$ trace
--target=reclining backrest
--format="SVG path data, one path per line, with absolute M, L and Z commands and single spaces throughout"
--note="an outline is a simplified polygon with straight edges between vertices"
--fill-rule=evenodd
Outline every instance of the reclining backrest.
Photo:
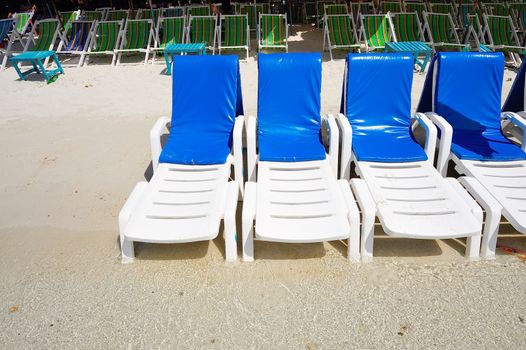
M 286 144 L 292 140 L 301 140 L 302 143 L 295 146 L 311 148 L 300 150 L 304 157 L 300 160 L 312 160 L 326 157 L 324 151 L 320 153 L 321 143 L 320 139 L 321 119 L 320 115 L 321 85 L 321 55 L 317 53 L 291 53 L 287 54 L 258 54 L 258 137 L 260 160 L 272 160 L 291 161 L 298 160 L 294 155 L 294 150 L 289 149 L 284 151 L 282 147 L 271 147 L 275 141 Z M 296 145 L 290 144 L 291 149 Z M 281 138 L 274 138 L 281 135 Z
M 524 98 L 525 98 L 525 88 L 526 68 L 526 64 L 524 60 L 520 69 L 516 76 L 511 89 L 506 100 L 502 109 L 503 113 L 504 111 L 517 112 L 524 111 L 526 106 Z
M 161 155 L 160 162 L 174 162 L 186 164 L 215 164 L 224 163 L 231 149 L 233 126 L 237 115 L 243 114 L 238 56 L 204 56 L 174 56 L 172 72 L 173 80 L 172 105 L 172 117 L 169 142 Z M 178 146 L 178 150 L 169 148 Z M 183 146 L 186 152 L 180 151 Z
M 454 52 L 442 52 L 437 54 L 430 67 L 427 75 L 423 93 L 418 108 L 419 113 L 432 111 L 444 117 L 452 126 L 454 130 L 475 131 L 481 132 L 486 131 L 500 131 L 501 127 L 500 120 L 500 111 L 502 84 L 504 69 L 504 58 L 502 53 Z

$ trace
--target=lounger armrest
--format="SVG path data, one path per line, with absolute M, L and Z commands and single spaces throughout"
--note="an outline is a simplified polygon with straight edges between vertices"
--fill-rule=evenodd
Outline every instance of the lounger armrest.
M 244 121 L 244 116 L 238 116 L 235 121 L 233 132 L 233 146 L 234 170 L 235 180 L 238 184 L 240 197 L 242 200 L 244 188 L 243 185 L 244 181 L 243 176 L 243 145 L 242 140 Z
M 256 166 L 257 160 L 256 145 L 257 119 L 253 116 L 246 116 L 245 118 L 247 146 L 247 167 L 248 165 L 247 174 L 247 181 L 256 181 Z
M 334 116 L 331 114 L 324 116 L 322 116 L 322 120 L 325 124 L 325 126 L 328 130 L 329 136 L 329 148 L 328 152 L 330 160 L 331 166 L 336 177 L 337 177 L 338 171 L 339 137 L 339 131 Z
M 421 113 L 416 113 L 413 117 L 418 123 L 420 125 L 424 128 L 426 135 L 426 139 L 424 148 L 427 155 L 432 164 L 434 163 L 434 159 L 436 147 L 437 139 L 437 129 L 431 121 L 425 114 Z
M 150 132 L 150 139 L 152 158 L 152 162 L 153 172 L 155 172 L 158 166 L 159 158 L 162 151 L 161 137 L 165 129 L 170 122 L 170 117 L 160 117 L 157 121 L 152 128 Z
M 452 127 L 444 118 L 433 112 L 424 113 L 436 126 L 440 131 L 439 150 L 438 152 L 437 169 L 444 178 L 447 174 L 447 167 L 451 150 L 452 139 L 453 131 Z
M 346 116 L 340 113 L 339 113 L 336 119 L 337 124 L 339 128 L 341 135 L 341 157 L 339 178 L 349 180 L 350 178 L 350 173 L 352 153 L 352 128 Z
M 526 133 L 526 120 L 520 115 L 516 113 L 512 112 L 504 112 L 502 113 L 501 114 L 501 118 L 509 121 L 520 128 L 522 131 L 524 136 Z M 521 149 L 526 152 L 526 143 L 523 135 L 523 139 L 521 141 Z

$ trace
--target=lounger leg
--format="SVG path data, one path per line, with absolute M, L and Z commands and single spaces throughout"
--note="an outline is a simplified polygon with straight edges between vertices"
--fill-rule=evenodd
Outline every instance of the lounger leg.
M 225 250 L 226 260 L 229 262 L 233 262 L 237 260 L 236 216 L 237 207 L 238 199 L 238 194 L 239 190 L 237 181 L 233 181 L 228 184 L 227 193 L 227 198 L 225 211 L 224 218 L 224 230 Z
M 470 260 L 474 260 L 478 259 L 480 255 L 480 251 L 481 235 L 479 234 L 475 236 L 468 237 L 466 243 L 466 257 Z
M 374 237 L 374 226 L 376 214 L 376 206 L 365 181 L 361 179 L 352 179 L 350 182 L 362 212 L 361 246 L 361 258 L 363 262 L 369 262 L 373 260 Z
M 350 235 L 348 240 L 348 244 L 347 257 L 350 262 L 360 262 L 360 216 L 358 208 L 355 200 L 350 189 L 349 184 L 346 180 L 338 180 L 339 184 L 347 206 L 348 212 L 348 218 L 350 226 Z
M 128 240 L 124 235 L 125 229 L 127 225 L 132 214 L 133 210 L 140 200 L 148 184 L 147 182 L 139 182 L 135 187 L 127 200 L 124 205 L 119 214 L 119 225 L 122 263 L 132 263 L 135 256 L 133 241 Z
M 256 183 L 252 182 L 247 182 L 245 186 L 245 193 L 243 205 L 242 222 L 242 235 L 243 257 L 243 261 L 248 262 L 254 261 L 254 247 L 253 243 L 254 235 L 254 222 L 256 211 L 256 198 L 257 190 Z
M 120 238 L 121 240 L 121 262 L 124 264 L 131 263 L 133 262 L 135 257 L 133 241 L 130 241 L 126 239 L 122 234 Z

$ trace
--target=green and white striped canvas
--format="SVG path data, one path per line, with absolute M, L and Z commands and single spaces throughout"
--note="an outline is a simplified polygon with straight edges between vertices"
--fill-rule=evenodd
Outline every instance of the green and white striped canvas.
M 248 21 L 247 16 L 243 15 L 234 15 L 230 16 L 226 16 L 222 17 L 221 47 L 234 47 L 247 46 L 247 29 Z
M 365 39 L 370 50 L 371 49 L 380 49 L 385 47 L 386 42 L 389 42 L 389 25 L 386 16 L 380 15 L 373 15 L 371 16 L 362 16 L 363 22 L 363 31 L 365 35 Z
M 348 15 L 333 15 L 329 16 L 326 16 L 326 23 L 330 41 L 331 46 L 348 47 L 359 46 L 356 42 L 354 33 L 353 31 L 351 17 Z
M 39 22 L 37 26 L 36 30 L 38 34 L 38 39 L 37 37 L 34 47 L 29 51 L 48 51 L 53 43 L 57 29 L 58 25 L 58 20 L 49 21 Z
M 418 41 L 422 41 L 420 33 L 420 26 L 417 14 L 416 13 L 401 13 L 393 14 L 391 17 L 397 41 L 403 42 Z
M 92 52 L 98 52 L 113 51 L 115 48 L 118 35 L 120 28 L 121 22 L 117 21 L 111 22 L 99 22 L 97 27 L 97 31 L 96 42 Z
M 184 35 L 185 17 L 171 17 L 169 18 L 163 18 L 161 23 L 162 27 L 162 34 L 160 40 L 160 47 L 163 48 L 171 44 L 179 44 L 184 42 Z
M 190 24 L 190 43 L 204 43 L 208 47 L 214 46 L 214 38 L 216 23 L 216 16 L 197 16 L 195 17 L 191 17 Z
M 262 14 L 260 17 L 260 35 L 261 45 L 266 47 L 279 46 L 284 46 L 286 43 L 286 24 L 285 17 L 281 15 L 276 15 Z
M 126 50 L 143 49 L 147 48 L 150 30 L 151 23 L 147 20 L 129 20 L 126 25 L 125 41 L 122 49 Z

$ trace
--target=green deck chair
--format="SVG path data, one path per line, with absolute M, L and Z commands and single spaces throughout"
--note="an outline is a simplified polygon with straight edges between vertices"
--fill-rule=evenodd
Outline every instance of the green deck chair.
M 512 20 L 510 16 L 500 16 L 484 15 L 484 33 L 488 40 L 489 41 L 487 45 L 493 50 L 507 52 L 516 67 L 520 67 L 521 59 L 516 55 L 522 55 L 526 53 L 526 48 L 521 43 L 519 39 Z
M 323 0 L 319 1 L 316 1 L 316 25 L 320 28 L 324 18 L 325 12 L 325 5 L 330 4 L 335 4 L 337 0 Z
M 59 15 L 61 22 L 61 26 L 60 30 L 61 30 L 63 34 L 68 35 L 68 33 L 71 28 L 71 23 L 79 18 L 79 11 L 69 11 L 63 12 L 59 11 Z
M 122 35 L 122 30 L 124 23 L 124 19 L 119 21 L 106 21 L 96 22 L 96 28 L 92 32 L 92 37 L 90 41 L 90 46 L 86 54 L 87 56 L 85 62 L 86 66 L 89 62 L 90 55 L 112 55 L 112 65 L 115 65 L 116 57 L 117 56 L 115 51 Z
M 407 2 L 406 0 L 405 5 L 405 12 L 409 13 L 416 12 L 420 21 L 422 22 L 423 20 L 423 12 L 427 10 L 426 3 L 422 2 Z
M 475 6 L 474 3 L 466 3 L 462 2 L 462 3 L 458 5 L 457 11 L 458 21 L 459 25 L 466 30 L 467 29 L 468 29 L 470 25 L 470 21 L 469 16 L 474 15 L 476 14 L 475 10 Z
M 526 27 L 526 3 L 509 3 L 509 7 L 513 12 L 513 17 L 511 18 L 515 18 L 517 23 L 518 23 L 518 29 L 525 31 Z
M 349 12 L 346 4 L 325 4 L 324 7 L 324 16 L 327 15 L 340 15 L 349 14 Z
M 437 52 L 437 48 L 441 51 L 454 50 L 469 51 L 470 45 L 461 43 L 457 34 L 454 23 L 450 14 L 434 13 L 430 13 L 424 12 L 424 30 L 430 40 L 434 51 Z
M 153 25 L 157 27 L 158 20 L 162 13 L 162 9 L 140 9 L 137 13 L 137 19 L 150 19 L 153 21 Z
M 376 50 L 385 50 L 385 44 L 390 41 L 390 36 L 389 24 L 388 19 L 386 15 L 361 15 L 360 40 L 364 41 L 368 52 Z
M 381 1 L 379 9 L 379 13 L 383 14 L 387 14 L 389 12 L 398 12 L 396 13 L 402 12 L 402 5 L 400 1 Z
M 417 12 L 411 13 L 390 13 L 389 16 L 391 28 L 393 35 L 393 40 L 399 42 L 413 42 L 417 41 L 421 42 L 425 42 L 425 41 L 420 21 Z
M 218 45 L 219 55 L 221 51 L 227 49 L 234 50 L 238 50 L 242 49 L 246 50 L 246 56 L 248 61 L 249 53 L 250 30 L 248 23 L 248 15 L 225 15 L 221 16 L 219 30 L 218 29 L 219 35 Z
M 360 51 L 360 45 L 355 28 L 355 24 L 352 16 L 348 14 L 341 15 L 326 15 L 324 22 L 323 51 L 328 47 L 331 61 L 333 59 L 332 50 L 336 49 L 351 50 L 355 50 Z
M 240 4 L 240 13 L 244 15 L 245 13 L 248 17 L 248 23 L 251 31 L 257 31 L 259 15 L 262 14 L 268 14 L 270 11 L 268 4 Z
M 155 31 L 155 42 L 153 50 L 152 48 L 153 56 L 153 63 L 155 63 L 156 53 L 159 52 L 163 52 L 166 46 L 174 44 L 181 44 L 185 42 L 186 38 L 186 19 L 183 15 L 178 17 L 160 17 Z
M 127 20 L 129 13 L 129 11 L 127 10 L 108 10 L 106 14 L 105 21 L 114 21 Z
M 473 39 L 474 45 L 471 45 L 471 47 L 477 47 L 478 51 L 485 52 L 489 49 L 486 45 L 484 34 L 484 28 L 481 24 L 479 18 L 476 14 L 472 14 L 467 16 L 468 25 L 464 40 L 463 41 L 465 44 L 470 43 L 471 38 Z
M 363 1 L 359 2 L 351 2 L 350 5 L 350 11 L 352 14 L 354 23 L 359 23 L 361 14 L 366 15 L 372 15 L 376 13 L 375 8 L 374 2 L 372 1 Z
M 30 22 L 34 14 L 33 10 L 30 12 L 24 12 L 16 13 L 12 16 L 15 18 L 16 24 L 15 28 L 16 32 L 22 36 L 24 36 L 29 28 Z
M 146 64 L 148 60 L 152 40 L 155 35 L 153 29 L 153 21 L 150 19 L 142 19 L 138 20 L 128 20 L 125 24 L 123 32 L 123 35 L 121 35 L 119 47 L 116 51 L 118 53 L 117 66 L 120 64 L 121 58 L 123 53 L 130 53 L 137 52 L 145 54 L 144 64 Z
M 45 19 L 36 21 L 29 34 L 27 40 L 24 45 L 23 52 L 27 52 L 29 51 L 33 52 L 42 51 L 53 51 L 55 44 L 57 38 L 59 33 L 59 23 L 58 19 Z M 44 66 L 47 66 L 49 59 L 48 57 L 44 62 Z M 31 47 L 30 44 L 34 44 Z
M 444 14 L 448 14 L 450 15 L 452 20 L 455 27 L 459 25 L 458 24 L 456 20 L 457 19 L 456 8 L 454 4 L 452 3 L 429 3 L 429 13 Z
M 288 53 L 288 28 L 286 15 L 276 14 L 260 14 L 259 19 L 258 44 L 258 51 L 265 49 L 284 49 Z
M 187 16 L 194 16 L 192 17 L 199 16 L 210 16 L 210 7 L 208 6 L 190 6 L 188 7 L 187 8 Z
M 212 51 L 213 54 L 215 54 L 215 48 L 217 37 L 217 30 L 216 26 L 217 16 L 190 16 L 189 25 L 189 31 L 187 35 L 187 43 L 204 43 L 207 48 Z
M 168 18 L 185 16 L 185 10 L 183 6 L 179 6 L 175 7 L 163 8 L 163 17 Z
M 104 13 L 101 11 L 83 11 L 81 16 L 83 20 L 88 21 L 95 21 L 93 20 L 101 21 L 103 18 Z

